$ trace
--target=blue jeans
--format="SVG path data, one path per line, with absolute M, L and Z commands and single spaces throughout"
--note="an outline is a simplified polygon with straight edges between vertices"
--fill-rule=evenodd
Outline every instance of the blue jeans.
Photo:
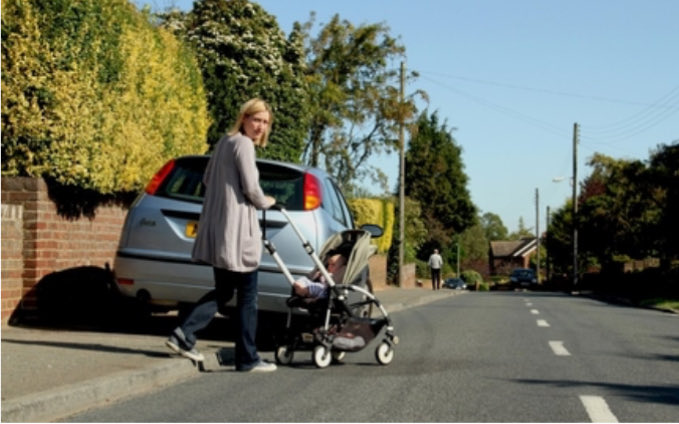
M 258 274 L 256 270 L 248 273 L 240 273 L 214 267 L 215 289 L 211 291 L 202 297 L 180 327 L 184 335 L 186 343 L 190 349 L 195 345 L 196 341 L 195 333 L 204 328 L 212 321 L 216 312 L 224 307 L 232 298 L 235 290 L 237 294 L 237 304 L 238 332 L 235 342 L 235 364 L 237 370 L 247 370 L 255 366 L 260 360 L 256 347 L 257 315 L 257 280 Z

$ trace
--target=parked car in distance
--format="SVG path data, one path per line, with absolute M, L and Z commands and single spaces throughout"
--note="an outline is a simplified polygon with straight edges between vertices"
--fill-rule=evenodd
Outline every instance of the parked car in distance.
M 114 270 L 117 287 L 122 295 L 135 298 L 156 310 L 178 309 L 184 304 L 195 303 L 214 287 L 213 272 L 209 265 L 192 261 L 191 254 L 195 238 L 205 189 L 201 179 L 210 156 L 181 156 L 170 161 L 161 168 L 133 203 L 126 217 L 114 263 Z M 315 252 L 319 252 L 324 242 L 334 233 L 354 228 L 353 219 L 342 192 L 326 172 L 319 169 L 271 160 L 257 160 L 263 192 L 274 197 L 286 210 Z M 270 209 L 266 214 L 266 234 L 295 278 L 305 275 L 313 269 L 314 264 L 298 236 L 280 211 Z M 291 295 L 291 286 L 267 250 L 263 249 L 258 278 L 258 310 L 265 312 L 287 312 L 286 299 Z M 263 211 L 258 211 L 261 223 Z M 365 284 L 371 286 L 369 277 Z
M 467 289 L 467 284 L 460 278 L 448 278 L 444 280 L 443 285 L 444 288 L 454 289 L 459 290 L 463 290 Z
M 535 285 L 537 284 L 537 280 L 535 272 L 533 269 L 525 268 L 516 268 L 511 272 L 510 277 L 510 281 L 512 285 L 522 286 L 522 287 Z

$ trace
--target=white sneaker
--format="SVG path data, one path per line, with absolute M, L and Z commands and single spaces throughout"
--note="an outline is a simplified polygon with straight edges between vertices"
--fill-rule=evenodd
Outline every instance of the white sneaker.
M 273 363 L 267 362 L 263 360 L 260 360 L 255 366 L 249 369 L 242 371 L 248 372 L 252 372 L 256 373 L 263 372 L 272 372 L 277 370 L 277 366 Z
M 197 362 L 203 362 L 205 359 L 203 354 L 198 351 L 195 347 L 188 350 L 185 349 L 174 335 L 171 335 L 165 343 L 169 348 L 183 356 Z

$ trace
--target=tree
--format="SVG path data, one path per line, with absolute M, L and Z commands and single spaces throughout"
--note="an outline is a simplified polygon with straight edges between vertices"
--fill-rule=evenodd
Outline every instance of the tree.
M 428 249 L 449 245 L 454 234 L 460 233 L 477 222 L 476 208 L 472 201 L 467 187 L 468 181 L 461 158 L 461 148 L 456 143 L 445 123 L 440 124 L 436 113 L 430 115 L 425 111 L 420 116 L 412 132 L 406 157 L 405 192 L 407 196 L 418 200 L 422 207 L 423 220 L 429 232 L 429 240 L 433 243 Z
M 208 134 L 208 144 L 213 145 L 229 130 L 243 103 L 251 97 L 261 97 L 272 106 L 274 117 L 269 146 L 259 155 L 269 158 L 298 162 L 302 151 L 303 142 L 308 126 L 308 98 L 304 75 L 305 67 L 302 36 L 298 27 L 287 40 L 273 16 L 267 13 L 258 5 L 245 0 L 197 0 L 188 15 L 176 10 L 160 15 L 165 27 L 170 28 L 192 46 L 195 51 L 202 73 L 213 123 Z
M 519 217 L 518 227 L 517 231 L 510 234 L 508 238 L 512 240 L 519 240 L 525 238 L 535 237 L 534 231 L 533 233 L 531 228 L 526 228 L 523 217 Z
M 652 227 L 650 236 L 656 241 L 656 247 L 661 260 L 661 264 L 665 269 L 669 268 L 671 261 L 679 257 L 679 212 L 679 141 L 675 141 L 673 144 L 660 146 L 651 156 L 649 165 L 648 176 L 649 183 L 658 190 L 654 199 L 659 211 L 658 221 Z
M 306 76 L 311 104 L 310 115 L 311 119 L 307 143 L 304 148 L 303 161 L 312 166 L 319 166 L 323 163 L 327 171 L 332 174 L 347 194 L 354 192 L 354 180 L 370 177 L 376 182 L 384 179 L 380 171 L 368 167 L 367 161 L 371 155 L 392 151 L 397 145 L 397 132 L 399 119 L 406 119 L 414 114 L 415 107 L 411 97 L 404 105 L 399 103 L 398 70 L 390 67 L 405 51 L 404 47 L 388 34 L 389 28 L 382 24 L 365 24 L 357 27 L 335 15 L 320 31 L 316 37 L 309 36 L 315 18 L 312 13 L 310 20 L 303 27 L 307 35 L 306 53 L 307 61 Z
M 508 236 L 508 230 L 504 225 L 499 215 L 489 212 L 485 212 L 480 218 L 481 225 L 483 229 L 485 237 L 488 241 L 507 240 Z
M 405 206 L 404 211 L 405 215 L 404 220 L 407 224 L 404 233 L 405 237 L 404 246 L 404 263 L 412 263 L 417 261 L 417 255 L 423 244 L 427 239 L 428 230 L 421 218 L 421 207 L 419 202 L 407 196 L 404 200 Z M 398 250 L 399 242 L 395 236 L 388 254 L 388 272 L 391 280 L 396 280 L 398 277 Z M 400 224 L 398 218 L 394 222 L 393 234 L 396 235 L 400 234 Z M 395 216 L 398 216 L 398 203 L 400 202 L 395 201 Z
M 658 219 L 660 212 L 657 202 L 658 191 L 648 182 L 646 165 L 640 160 L 617 160 L 601 154 L 595 154 L 588 163 L 594 170 L 582 184 L 583 188 L 579 200 L 578 224 L 579 232 L 579 248 L 584 255 L 595 257 L 598 263 L 605 267 L 611 264 L 616 257 L 642 258 L 654 254 L 654 242 L 647 236 L 652 226 Z
M 679 197 L 679 147 L 676 142 L 668 146 L 660 145 L 648 161 L 615 159 L 601 154 L 594 154 L 588 163 L 594 169 L 581 186 L 578 207 L 577 223 L 579 232 L 578 251 L 580 268 L 583 263 L 601 265 L 602 273 L 615 268 L 611 268 L 617 262 L 648 257 L 659 257 L 666 270 L 677 256 L 679 249 L 676 241 L 679 233 L 676 221 Z M 572 206 L 570 202 L 556 211 L 551 218 L 546 245 L 556 273 L 571 272 L 573 247 L 572 242 Z
M 564 205 L 552 213 L 549 226 L 547 230 L 548 236 L 545 241 L 546 250 L 548 251 L 554 275 L 570 274 L 572 271 L 572 256 L 573 252 L 572 237 L 572 203 L 569 199 Z
M 487 268 L 489 257 L 489 240 L 486 236 L 485 229 L 482 224 L 478 222 L 465 230 L 461 235 L 460 239 L 461 249 L 461 265 L 464 269 L 475 268 L 482 269 Z

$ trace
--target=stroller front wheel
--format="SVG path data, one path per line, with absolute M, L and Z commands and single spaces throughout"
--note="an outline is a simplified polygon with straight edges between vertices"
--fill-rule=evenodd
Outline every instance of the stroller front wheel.
M 381 342 L 377 347 L 375 351 L 375 356 L 377 361 L 382 365 L 388 365 L 393 360 L 394 354 L 394 349 L 390 344 L 386 342 Z
M 286 346 L 279 346 L 276 350 L 274 355 L 276 362 L 282 365 L 289 365 L 292 361 L 294 356 L 294 352 Z
M 330 351 L 326 346 L 322 345 L 317 345 L 313 351 L 313 361 L 315 365 L 319 368 L 324 368 L 330 365 L 332 359 L 332 355 Z

